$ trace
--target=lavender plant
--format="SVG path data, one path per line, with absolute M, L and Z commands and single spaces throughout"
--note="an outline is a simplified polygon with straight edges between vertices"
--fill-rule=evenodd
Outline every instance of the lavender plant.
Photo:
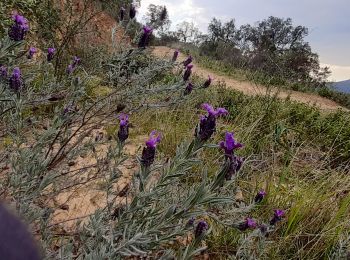
M 249 217 L 244 223 L 237 224 L 244 216 L 251 212 L 255 204 L 242 208 L 237 205 L 226 189 L 230 185 L 235 185 L 233 178 L 237 179 L 244 160 L 233 153 L 243 145 L 235 141 L 233 133 L 226 133 L 225 141 L 214 147 L 224 149 L 224 164 L 212 179 L 205 168 L 201 169 L 201 182 L 191 182 L 190 177 L 202 163 L 201 154 L 211 147 L 208 143 L 215 133 L 218 117 L 228 115 L 228 110 L 205 103 L 201 106 L 207 113 L 195 128 L 193 140 L 186 140 L 178 145 L 175 156 L 166 160 L 157 154 L 157 145 L 161 143 L 161 132 L 153 131 L 146 142 L 132 176 L 132 180 L 120 191 L 115 189 L 123 174 L 122 169 L 123 163 L 131 158 L 125 151 L 125 145 L 129 137 L 129 115 L 155 108 L 179 106 L 183 100 L 183 78 L 186 82 L 191 75 L 192 59 L 187 61 L 185 75 L 175 77 L 176 83 L 159 84 L 159 78 L 172 71 L 176 64 L 172 61 L 159 61 L 149 55 L 146 48 L 151 29 L 145 27 L 137 48 L 116 52 L 100 66 L 104 83 L 110 87 L 110 91 L 105 95 L 94 97 L 89 93 L 88 84 L 92 76 L 75 70 L 81 60 L 76 56 L 67 68 L 68 76 L 59 79 L 47 63 L 55 59 L 55 48 L 48 48 L 46 59 L 32 65 L 32 71 L 27 68 L 22 70 L 15 65 L 29 62 L 14 54 L 20 46 L 14 36 L 1 40 L 0 58 L 1 64 L 1 118 L 4 123 L 1 134 L 10 140 L 1 157 L 0 163 L 7 170 L 1 183 L 1 197 L 12 202 L 13 206 L 30 225 L 38 237 L 47 258 L 106 259 L 120 259 L 126 257 L 142 257 L 191 259 L 206 249 L 204 239 L 211 231 L 211 223 L 215 222 L 244 231 L 254 229 L 253 233 L 263 237 L 283 218 L 285 212 L 277 209 L 266 230 Z M 88 215 L 59 222 L 54 221 L 57 208 L 64 209 L 67 205 L 57 204 L 57 197 L 63 192 L 96 182 L 102 185 L 101 191 L 105 199 L 104 204 Z M 107 125 L 119 118 L 119 129 L 114 135 L 118 140 L 103 138 L 103 134 L 91 139 L 93 131 Z M 93 163 L 73 169 L 75 162 L 88 154 L 93 158 Z M 60 226 L 66 221 L 76 221 L 75 229 L 71 232 Z M 179 240 L 188 235 L 192 238 L 184 246 Z M 106 148 L 105 154 L 97 151 L 102 142 Z M 163 101 L 168 94 L 174 94 L 173 99 Z M 261 193 L 255 203 L 261 202 L 264 195 Z M 189 82 L 186 89 L 190 93 L 193 89 Z M 6 68 L 11 68 L 13 72 L 9 76 Z M 130 19 L 135 14 L 131 6 Z M 82 224 L 77 220 L 86 220 Z

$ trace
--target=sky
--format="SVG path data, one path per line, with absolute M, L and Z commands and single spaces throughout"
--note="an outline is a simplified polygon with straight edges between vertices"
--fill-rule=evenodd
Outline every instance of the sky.
M 168 9 L 173 29 L 179 23 L 183 21 L 193 21 L 202 32 L 206 32 L 208 24 L 213 17 L 219 18 L 222 22 L 233 18 L 238 26 L 244 24 L 260 21 L 270 16 L 274 16 L 287 18 L 288 17 L 292 18 L 294 25 L 302 25 L 309 28 L 309 35 L 306 39 L 310 44 L 313 50 L 319 54 L 321 65 L 330 67 L 332 74 L 328 80 L 337 81 L 350 79 L 350 22 L 349 18 L 350 6 L 350 0 L 141 0 L 141 5 L 138 16 L 141 18 L 145 15 L 149 4 L 166 5 Z

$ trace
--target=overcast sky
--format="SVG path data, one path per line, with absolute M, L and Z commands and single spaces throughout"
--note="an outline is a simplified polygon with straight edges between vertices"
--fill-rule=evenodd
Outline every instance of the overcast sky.
M 307 39 L 310 43 L 314 51 L 319 54 L 321 63 L 331 67 L 333 73 L 330 79 L 339 80 L 350 79 L 350 21 L 349 17 L 350 9 L 350 0 L 141 0 L 141 7 L 139 10 L 139 16 L 143 17 L 149 4 L 166 5 L 168 9 L 173 28 L 179 23 L 183 21 L 192 21 L 205 33 L 211 18 L 216 17 L 224 21 L 234 18 L 237 25 L 256 22 L 266 18 L 269 16 L 288 17 L 292 18 L 294 25 L 302 25 L 307 26 L 310 30 L 310 34 Z

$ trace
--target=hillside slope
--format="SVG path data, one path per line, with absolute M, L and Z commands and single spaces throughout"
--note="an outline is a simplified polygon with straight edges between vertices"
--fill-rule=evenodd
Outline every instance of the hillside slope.
M 220 75 L 215 72 L 205 68 L 201 67 L 194 61 L 194 67 L 193 72 L 197 75 L 201 77 L 206 78 L 209 74 L 213 77 L 215 81 L 225 82 L 227 87 L 240 91 L 248 95 L 267 95 L 265 94 L 273 95 L 277 93 L 279 98 L 284 99 L 289 97 L 291 100 L 311 105 L 315 105 L 323 110 L 334 110 L 341 109 L 346 111 L 350 111 L 333 101 L 314 94 L 309 93 L 305 93 L 289 90 L 281 90 L 276 88 L 272 90 L 267 88 L 263 86 L 257 85 L 247 81 L 240 81 L 230 77 Z M 173 55 L 174 50 L 168 47 L 164 46 L 155 46 L 153 52 L 153 54 L 157 56 L 157 57 L 169 59 Z M 180 61 L 184 60 L 186 56 L 180 53 L 179 58 Z

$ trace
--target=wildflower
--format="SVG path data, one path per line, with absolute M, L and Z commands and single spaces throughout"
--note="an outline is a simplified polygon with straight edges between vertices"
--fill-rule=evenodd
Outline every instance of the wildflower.
M 244 158 L 233 155 L 231 155 L 231 156 L 227 158 L 227 163 L 229 164 L 227 170 L 226 175 L 225 173 L 225 178 L 227 181 L 231 180 L 233 176 L 237 174 L 240 170 L 241 169 L 244 162 Z
M 263 200 L 266 195 L 266 192 L 264 190 L 260 190 L 255 197 L 254 201 L 256 202 L 254 203 L 259 203 Z
M 193 84 L 192 83 L 188 83 L 185 89 L 184 95 L 188 95 L 192 92 L 193 88 Z
M 155 131 L 152 131 L 149 138 L 146 142 L 146 147 L 143 148 L 142 156 L 141 158 L 141 162 L 143 166 L 148 167 L 154 162 L 156 148 L 157 144 L 161 141 L 161 134 L 154 130 Z
M 52 61 L 54 57 L 55 52 L 56 54 L 56 49 L 54 48 L 48 48 L 47 59 L 48 62 Z
M 257 224 L 255 220 L 251 218 L 246 218 L 246 220 L 240 224 L 239 223 L 238 229 L 242 231 L 244 231 L 248 229 L 255 229 L 257 226 Z
M 71 74 L 74 70 L 74 67 L 71 63 L 69 66 L 68 64 L 67 71 L 66 69 L 67 74 Z
M 136 15 L 136 9 L 134 5 L 133 4 L 130 6 L 129 15 L 130 19 L 133 19 Z
M 0 77 L 4 79 L 6 79 L 8 75 L 8 70 L 6 66 L 2 65 L 1 67 L 0 65 Z
M 207 88 L 211 85 L 212 79 L 209 75 L 208 78 L 205 82 L 203 86 L 203 88 Z
M 177 50 L 175 50 L 172 58 L 172 62 L 175 62 L 177 60 L 179 53 L 179 51 Z
M 25 17 L 18 14 L 14 14 L 12 18 L 14 22 L 9 31 L 9 36 L 11 40 L 18 41 L 22 41 L 29 30 L 29 27 L 27 19 Z
M 278 222 L 282 220 L 282 216 L 283 218 L 285 214 L 285 211 L 284 210 L 276 209 L 278 210 L 274 210 L 274 215 L 272 219 L 270 220 L 270 224 L 273 225 L 274 225 Z
M 153 30 L 148 26 L 144 26 L 143 28 L 143 32 L 138 44 L 138 47 L 141 48 L 145 48 L 147 45 L 149 41 L 150 35 L 151 35 Z
M 161 12 L 160 17 L 160 21 L 164 21 L 167 17 L 167 13 L 168 14 L 166 6 L 164 6 Z
M 72 63 L 73 67 L 75 67 L 80 64 L 81 60 L 79 57 L 75 56 L 73 58 L 73 62 Z
M 186 225 L 187 226 L 193 226 L 195 221 L 195 218 L 193 217 L 191 217 L 188 221 Z
M 128 126 L 129 120 L 129 116 L 126 114 L 120 114 L 118 118 L 119 118 L 120 121 L 118 135 L 119 140 L 121 143 L 126 142 L 124 141 L 128 138 L 129 132 L 129 124 Z
M 267 225 L 263 224 L 261 224 L 260 226 L 259 224 L 259 229 L 262 234 L 266 236 L 268 231 L 268 229 Z
M 202 220 L 197 224 L 194 234 L 195 232 L 195 238 L 198 238 L 204 235 L 205 232 L 208 228 L 208 223 Z
M 76 108 L 71 104 L 67 106 L 66 106 L 63 111 L 63 114 L 64 116 L 68 114 L 72 113 L 76 111 Z
M 201 117 L 199 125 L 196 129 L 196 131 L 195 135 L 202 141 L 207 141 L 212 135 L 216 130 L 216 118 L 222 115 L 227 115 L 228 113 L 227 109 L 221 108 L 217 108 L 216 110 L 210 105 L 206 103 L 202 105 L 202 108 L 206 110 L 209 113 L 206 115 Z
M 14 90 L 15 91 L 19 91 L 22 87 L 23 82 L 21 76 L 21 72 L 19 68 L 17 67 L 15 67 L 11 76 L 9 80 L 9 82 L 10 88 Z
M 226 132 L 225 137 L 225 141 L 221 141 L 219 144 L 221 148 L 225 150 L 225 155 L 228 156 L 232 155 L 234 151 L 235 150 L 240 148 L 244 146 L 240 143 L 235 141 L 234 137 L 234 133 L 232 132 Z
M 125 16 L 125 9 L 126 8 L 122 7 L 120 9 L 120 21 L 123 21 Z
M 184 61 L 183 62 L 184 67 L 187 67 L 191 62 L 192 64 L 193 59 L 192 56 L 190 56 Z
M 192 71 L 193 66 L 194 65 L 190 64 L 186 66 L 186 69 L 183 76 L 184 81 L 186 81 L 190 78 Z
M 30 47 L 27 58 L 30 59 L 32 59 L 34 55 L 37 51 L 35 47 Z

